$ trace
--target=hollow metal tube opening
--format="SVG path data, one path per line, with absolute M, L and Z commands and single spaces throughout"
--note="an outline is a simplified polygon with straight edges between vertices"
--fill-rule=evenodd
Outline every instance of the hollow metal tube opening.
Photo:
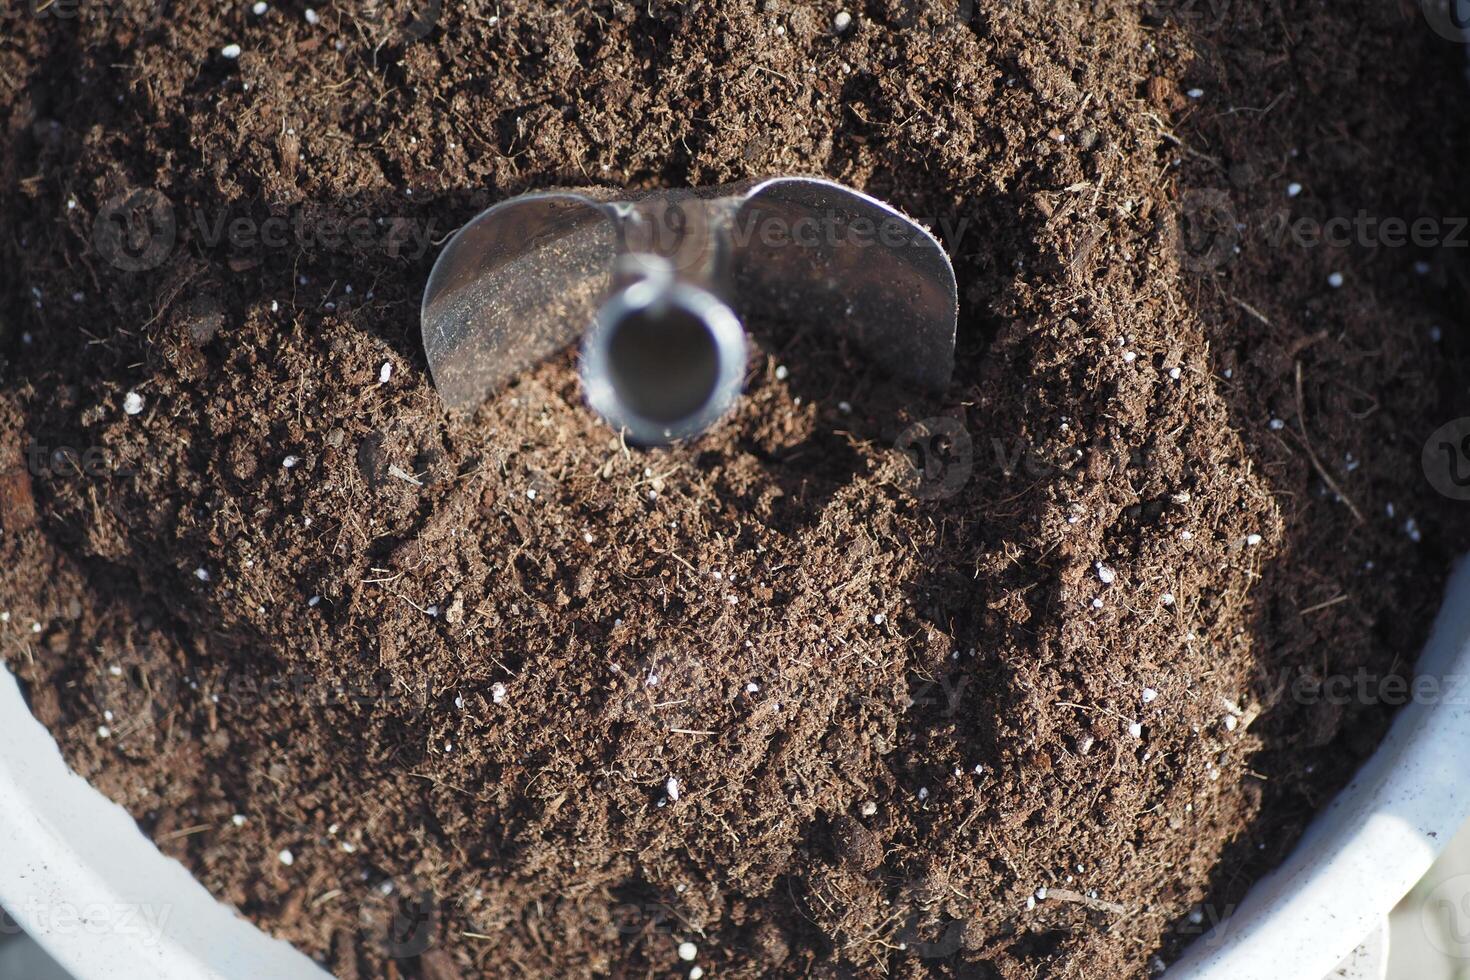
M 708 429 L 732 407 L 743 382 L 747 357 L 746 336 L 738 318 L 728 306 L 706 290 L 683 283 L 643 280 L 623 290 L 602 306 L 583 342 L 581 372 L 588 403 L 612 426 L 640 445 L 658 445 L 692 437 Z

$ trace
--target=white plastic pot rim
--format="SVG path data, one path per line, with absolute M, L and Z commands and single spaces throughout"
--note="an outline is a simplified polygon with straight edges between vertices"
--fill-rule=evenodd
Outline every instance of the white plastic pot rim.
M 308 957 L 283 942 L 272 939 L 211 896 L 179 863 L 162 855 L 126 812 L 68 769 L 56 743 L 28 709 L 13 675 L 0 669 L 0 906 L 78 980 L 321 980 L 329 976 Z
M 1462 560 L 1448 585 L 1443 606 L 1416 668 L 1416 678 L 1436 678 L 1438 694 L 1433 699 L 1415 700 L 1400 710 L 1382 744 L 1339 795 L 1318 815 L 1284 864 L 1254 885 L 1236 913 L 1193 944 L 1180 961 L 1166 971 L 1170 980 L 1316 980 L 1326 976 L 1383 922 L 1470 817 L 1470 768 L 1466 762 L 1466 746 L 1470 744 L 1470 560 Z

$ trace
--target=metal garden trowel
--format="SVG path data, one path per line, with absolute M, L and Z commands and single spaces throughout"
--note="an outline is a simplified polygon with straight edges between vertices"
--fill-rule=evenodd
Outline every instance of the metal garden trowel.
M 921 226 L 868 195 L 824 179 L 784 177 L 708 188 L 619 195 L 598 189 L 531 193 L 502 202 L 481 213 L 453 237 L 431 271 L 421 310 L 423 340 L 435 385 L 450 408 L 474 408 L 521 372 L 582 337 L 581 377 L 590 406 L 631 440 L 648 446 L 698 436 L 727 412 L 740 392 L 748 360 L 744 320 L 764 315 L 799 318 L 850 337 L 856 346 L 900 378 L 931 389 L 945 387 L 953 372 L 957 306 L 954 270 L 941 244 Z

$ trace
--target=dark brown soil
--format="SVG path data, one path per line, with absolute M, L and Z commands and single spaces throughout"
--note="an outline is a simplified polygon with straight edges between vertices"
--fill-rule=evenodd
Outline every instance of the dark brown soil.
M 1434 492 L 1418 465 L 1427 434 L 1466 409 L 1463 250 L 1306 246 L 1279 236 L 1279 217 L 1464 215 L 1463 50 L 1431 32 L 1412 2 L 978 3 L 971 16 L 918 15 L 918 0 L 851 0 L 852 27 L 834 32 L 839 3 L 584 0 L 447 5 L 425 38 L 405 41 L 393 16 L 364 4 L 324 7 L 313 25 L 298 0 L 184 10 L 133 0 L 11 11 L 0 37 L 2 318 L 0 332 L 0 650 L 73 763 L 225 901 L 345 976 L 687 976 L 686 940 L 707 976 L 1142 977 L 1231 907 L 1376 743 L 1393 712 L 1380 698 L 1333 705 L 1300 693 L 1329 674 L 1404 672 L 1424 635 L 1452 556 L 1467 547 L 1466 509 Z M 949 229 L 962 295 L 959 373 L 944 397 L 918 401 L 806 323 L 753 324 L 762 344 L 737 414 L 696 445 L 650 452 L 626 449 L 583 408 L 570 354 L 538 369 L 471 418 L 445 415 L 429 383 L 416 330 L 420 291 L 441 238 L 488 203 L 540 185 L 696 186 L 778 172 L 823 172 Z M 956 496 L 914 495 L 896 440 L 914 420 L 957 418 L 973 437 L 973 472 Z M 93 234 L 119 193 L 151 188 L 178 225 L 172 249 L 134 263 Z M 276 214 L 316 233 L 218 241 L 216 223 Z M 387 913 L 405 895 L 432 908 L 431 929 L 386 936 Z M 321 229 L 355 214 L 370 234 L 324 243 Z

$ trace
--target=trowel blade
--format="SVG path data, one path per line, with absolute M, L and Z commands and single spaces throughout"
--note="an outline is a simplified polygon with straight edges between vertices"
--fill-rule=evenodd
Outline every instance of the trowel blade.
M 617 252 L 617 229 L 604 204 L 580 194 L 552 192 L 523 195 L 490 208 L 461 229 L 445 247 L 431 273 L 421 307 L 421 324 L 427 360 L 436 387 L 448 408 L 473 408 L 519 374 L 572 343 L 591 322 L 609 287 Z
M 796 316 L 820 327 L 848 335 L 866 355 L 899 378 L 934 390 L 946 387 L 953 373 L 957 314 L 957 287 L 952 265 L 941 243 L 920 225 L 884 203 L 840 184 L 818 178 L 782 177 L 752 185 L 734 221 L 737 310 L 748 320 L 764 315 Z
M 619 203 L 608 190 L 533 193 L 505 201 L 480 214 L 453 237 L 436 262 L 423 299 L 421 322 L 426 353 L 436 387 L 450 408 L 473 408 L 522 372 L 572 343 L 585 331 L 612 290 L 620 252 L 644 247 L 636 212 L 662 196 L 671 202 L 703 200 L 711 215 L 725 215 L 700 233 L 711 240 L 686 242 L 698 256 L 728 255 L 730 283 L 723 281 L 721 263 L 697 262 L 694 284 L 726 297 L 747 322 L 765 315 L 796 316 L 851 337 L 859 348 L 898 377 L 933 389 L 946 386 L 953 372 L 957 304 L 955 278 L 947 254 L 933 235 L 886 204 L 835 182 L 809 177 L 781 177 L 707 189 L 630 193 Z M 667 213 L 705 214 L 676 207 Z

